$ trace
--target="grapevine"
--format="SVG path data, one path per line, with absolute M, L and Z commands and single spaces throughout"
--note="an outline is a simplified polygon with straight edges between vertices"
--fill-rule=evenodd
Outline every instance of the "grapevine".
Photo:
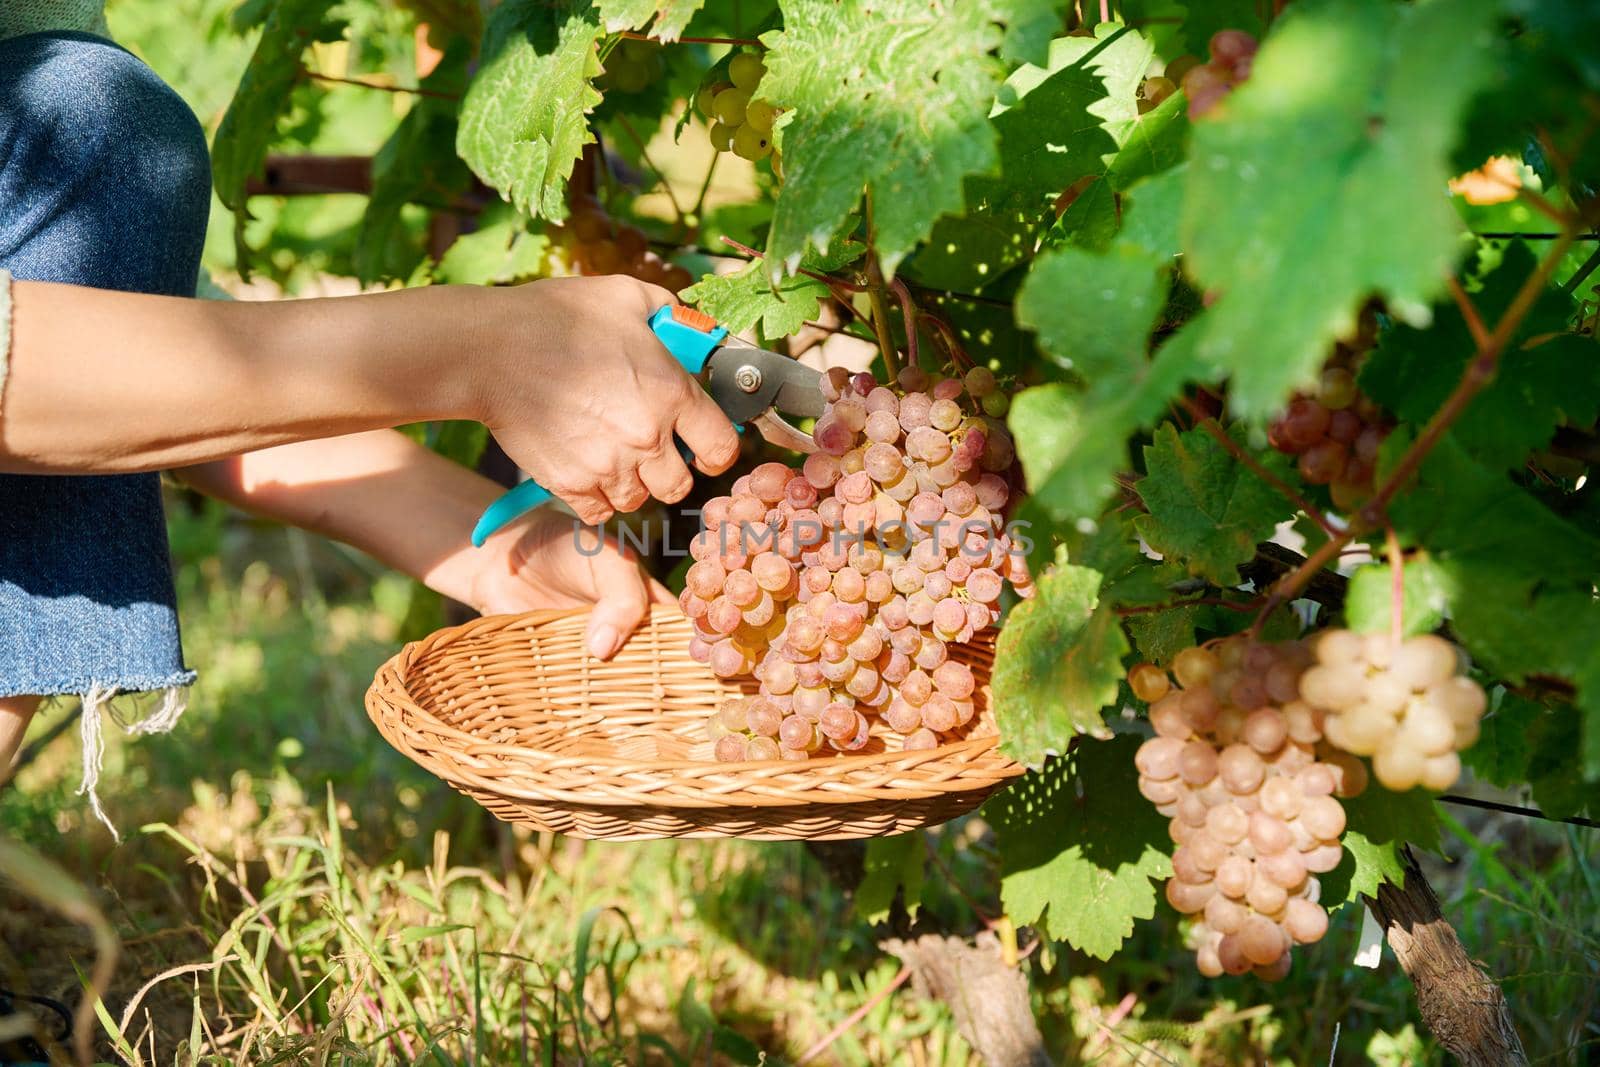
M 1600 387 L 1593 345 L 1600 97 L 1588 7 L 1574 2 L 1172 5 L 1119 18 L 1120 5 L 1075 5 L 1041 18 L 1025 4 L 781 0 L 756 15 L 739 5 L 506 2 L 422 85 L 374 171 L 371 248 L 416 244 L 409 264 L 381 264 L 378 281 L 404 282 L 425 258 L 437 280 L 499 283 L 541 272 L 626 273 L 658 283 L 764 347 L 859 344 L 866 375 L 829 374 L 816 456 L 737 471 L 730 493 L 708 501 L 678 597 L 709 670 L 746 688 L 710 715 L 694 754 L 732 762 L 826 758 L 841 752 L 931 748 L 981 729 L 1028 772 L 1011 792 L 1038 802 L 1032 823 L 991 802 L 979 857 L 1009 928 L 1104 957 L 1145 921 L 1183 931 L 1201 972 L 1280 978 L 1298 953 L 1320 973 L 1339 965 L 1322 933 L 1371 901 L 1427 888 L 1408 855 L 1445 847 L 1434 801 L 1487 804 L 1490 787 L 1521 792 L 1514 812 L 1592 818 L 1600 772 L 1596 488 Z M 217 133 L 217 189 L 243 228 L 260 148 L 291 132 L 290 104 L 264 125 L 259 88 Z M 512 220 L 465 228 L 466 255 L 422 246 L 398 215 L 459 209 L 467 174 L 506 200 Z M 1441 1040 L 1514 1031 L 1503 999 L 1444 995 L 1416 970 L 1423 1020 Z M 251 82 L 359 95 L 359 81 L 299 81 L 295 43 L 338 34 L 320 22 L 264 32 Z M 588 166 L 614 151 L 649 168 L 652 200 L 625 175 Z M 941 521 L 974 520 L 987 554 L 969 559 Z M 1287 1058 L 1326 1060 L 1329 1034 L 1315 1033 Z M 973 675 L 973 643 L 994 639 L 991 676 Z M 535 270 L 525 235 L 556 244 Z M 1518 1050 L 1490 1047 L 1475 1062 L 1519 1062 Z M 676 560 L 649 558 L 657 577 L 676 581 Z M 454 143 L 453 176 L 427 153 Z M 748 262 L 708 264 L 730 246 Z M 723 152 L 759 165 L 719 169 Z M 1020 565 L 1024 520 L 1034 573 Z M 670 223 L 643 221 L 666 200 Z

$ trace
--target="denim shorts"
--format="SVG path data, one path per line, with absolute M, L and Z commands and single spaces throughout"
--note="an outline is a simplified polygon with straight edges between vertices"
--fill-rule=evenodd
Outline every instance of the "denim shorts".
M 134 292 L 194 296 L 209 205 L 209 164 L 203 131 L 185 103 L 137 58 L 102 38 L 75 32 L 44 32 L 0 41 L 0 265 L 19 280 L 39 280 Z M 195 677 L 183 664 L 158 474 L 109 476 L 0 475 L 0 695 L 81 694 L 88 704 L 118 692 L 165 690 L 170 698 Z

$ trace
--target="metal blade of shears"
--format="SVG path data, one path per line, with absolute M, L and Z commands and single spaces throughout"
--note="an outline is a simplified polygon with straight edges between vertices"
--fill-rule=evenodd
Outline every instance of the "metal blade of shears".
M 820 416 L 825 408 L 820 388 L 820 372 L 793 359 L 752 346 L 734 339 L 721 346 L 709 357 L 704 375 L 704 384 L 719 407 L 736 423 L 754 425 L 765 438 L 783 447 L 806 452 L 816 450 L 810 437 L 784 421 L 774 410 L 804 416 Z

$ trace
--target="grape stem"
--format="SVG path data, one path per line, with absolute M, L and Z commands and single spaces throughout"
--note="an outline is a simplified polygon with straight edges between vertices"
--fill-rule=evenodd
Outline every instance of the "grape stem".
M 885 366 L 887 379 L 892 382 L 898 377 L 899 362 L 889 325 L 887 302 L 884 295 L 886 283 L 877 252 L 872 190 L 869 186 L 864 193 L 864 214 L 867 244 L 867 293 L 872 311 L 873 325 Z M 907 322 L 908 338 L 914 328 L 914 323 Z
M 654 38 L 648 34 L 636 31 L 622 31 L 619 36 L 627 39 L 651 41 L 658 44 L 721 44 L 738 46 L 761 47 L 762 43 L 753 38 L 684 36 L 669 42 Z
M 1195 420 L 1195 426 L 1209 434 L 1242 464 L 1307 515 L 1330 537 L 1339 536 L 1343 531 L 1331 522 L 1324 513 L 1295 489 L 1269 470 L 1229 435 L 1216 419 L 1205 413 L 1192 398 L 1185 396 L 1183 400 L 1184 407 Z
M 797 269 L 796 273 L 823 283 L 831 287 L 836 287 L 852 293 L 866 291 L 868 286 L 802 267 Z M 753 259 L 764 259 L 763 253 L 726 235 L 722 235 L 721 240 L 732 248 Z
M 1564 228 L 1534 272 L 1524 282 L 1494 328 L 1478 345 L 1457 385 L 1395 465 L 1372 499 L 1354 515 L 1344 531 L 1327 541 L 1276 584 L 1251 629 L 1253 635 L 1272 611 L 1293 598 L 1317 573 L 1334 560 L 1350 541 L 1384 524 L 1388 505 L 1409 481 L 1452 424 L 1463 414 L 1473 398 L 1494 379 L 1501 354 L 1548 284 L 1565 253 L 1575 239 L 1582 219 L 1563 216 Z
M 388 85 L 361 79 L 329 75 L 302 68 L 302 73 L 311 80 L 393 93 L 402 93 L 453 101 L 459 101 L 462 97 L 458 94 L 417 87 Z
M 1391 584 L 1390 627 L 1392 644 L 1397 650 L 1402 642 L 1404 630 L 1403 603 L 1404 593 L 1403 555 L 1397 533 L 1393 525 L 1386 523 L 1385 528 L 1386 549 L 1391 573 Z
M 908 288 L 902 280 L 896 278 L 890 283 L 893 291 L 899 300 L 907 340 L 906 361 L 909 366 L 916 367 L 920 366 L 919 344 L 919 320 L 918 311 Z

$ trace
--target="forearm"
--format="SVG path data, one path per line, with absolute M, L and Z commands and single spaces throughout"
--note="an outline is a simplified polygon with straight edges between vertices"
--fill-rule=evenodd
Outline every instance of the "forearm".
M 493 482 L 435 454 L 396 431 L 376 431 L 271 448 L 180 470 L 178 475 L 199 490 L 256 513 L 342 541 L 456 599 L 471 603 L 473 566 L 469 533 L 477 517 L 501 490 Z
M 463 360 L 440 360 L 439 353 L 463 351 L 463 323 L 471 323 L 472 290 L 445 288 L 348 298 L 261 303 L 188 300 L 43 283 L 17 282 L 13 286 L 12 348 L 0 417 L 0 471 L 27 473 L 128 472 L 186 466 L 265 447 L 431 419 L 476 417 L 476 384 Z

